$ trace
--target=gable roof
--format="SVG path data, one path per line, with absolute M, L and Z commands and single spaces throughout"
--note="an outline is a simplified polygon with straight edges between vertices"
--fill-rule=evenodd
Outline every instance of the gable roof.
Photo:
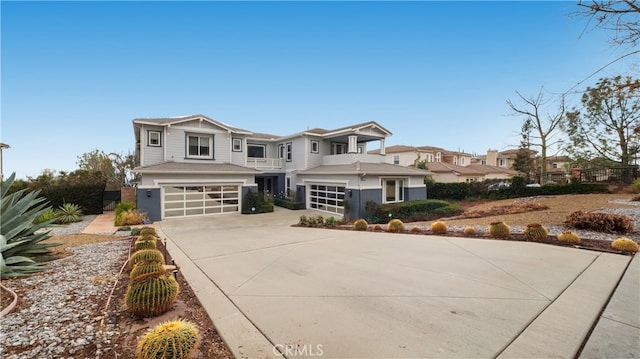
M 466 167 L 483 172 L 486 174 L 493 173 L 498 173 L 510 175 L 515 175 L 519 172 L 515 170 L 502 167 L 489 165 L 476 164 L 472 164 Z
M 176 117 L 162 118 L 139 118 L 133 120 L 134 125 L 139 124 L 156 125 L 169 126 L 195 120 L 199 120 L 206 121 L 229 132 L 244 134 L 251 134 L 251 131 L 231 126 L 222 122 L 216 120 L 200 114 L 195 115 L 181 116 Z
M 323 174 L 327 175 L 336 174 L 346 175 L 351 174 L 362 175 L 366 174 L 375 175 L 404 176 L 422 176 L 430 174 L 429 171 L 385 163 L 356 162 L 351 164 L 329 165 L 323 165 L 308 169 L 299 171 L 298 174 L 306 175 L 307 174 Z
M 132 172 L 141 173 L 164 173 L 205 174 L 250 174 L 250 175 L 263 173 L 261 171 L 241 166 L 228 163 L 204 163 L 182 162 L 168 161 L 152 165 L 134 168 Z

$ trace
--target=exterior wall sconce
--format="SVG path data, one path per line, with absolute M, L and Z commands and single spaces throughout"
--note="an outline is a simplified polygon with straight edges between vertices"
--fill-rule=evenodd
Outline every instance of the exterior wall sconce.
M 152 190 L 148 189 L 146 191 L 146 195 L 147 197 L 151 197 L 152 192 L 150 191 Z

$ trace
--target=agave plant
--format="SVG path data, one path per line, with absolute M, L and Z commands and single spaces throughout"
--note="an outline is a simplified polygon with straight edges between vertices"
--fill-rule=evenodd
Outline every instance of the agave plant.
M 77 222 L 81 221 L 83 214 L 81 209 L 79 205 L 75 204 L 68 203 L 64 203 L 56 212 L 57 217 L 56 222 L 61 224 L 65 224 Z
M 31 192 L 27 189 L 8 194 L 9 190 L 15 179 L 15 172 L 5 181 L 0 184 L 0 246 L 1 250 L 0 261 L 0 277 L 14 277 L 23 276 L 48 269 L 49 268 L 39 263 L 46 259 L 50 259 L 50 247 L 60 245 L 53 243 L 38 243 L 51 237 L 50 231 L 40 231 L 52 223 L 53 219 L 36 224 L 33 222 L 49 208 L 46 199 L 38 196 L 40 191 Z

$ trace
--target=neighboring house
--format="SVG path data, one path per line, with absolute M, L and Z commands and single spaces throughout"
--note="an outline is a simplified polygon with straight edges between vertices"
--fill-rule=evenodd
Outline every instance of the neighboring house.
M 485 180 L 485 172 L 470 168 L 470 166 L 461 166 L 440 162 L 428 163 L 428 170 L 433 173 L 432 178 L 434 181 L 443 183 L 462 182 L 473 182 Z
M 384 141 L 392 133 L 373 121 L 331 130 L 317 128 L 286 136 L 280 136 L 257 133 L 231 126 L 202 115 L 171 118 L 139 119 L 133 120 L 136 143 L 136 156 L 137 166 L 134 170 L 140 177 L 137 192 L 137 206 L 153 220 L 179 217 L 241 212 L 243 196 L 250 190 L 259 191 L 275 196 L 290 197 L 305 203 L 306 207 L 340 215 L 344 214 L 345 201 L 349 201 L 351 218 L 364 216 L 364 202 L 371 200 L 381 203 L 398 202 L 426 198 L 426 188 L 423 181 L 428 172 L 384 163 Z M 379 145 L 380 151 L 378 155 L 367 154 L 367 145 L 373 142 Z
M 416 161 L 438 162 L 442 160 L 444 149 L 427 146 L 418 147 L 401 145 L 395 145 L 384 148 L 384 161 L 387 163 L 408 167 L 416 165 Z M 381 149 L 375 149 L 368 152 L 369 154 L 380 155 Z
M 550 156 L 546 158 L 547 179 L 545 183 L 549 182 L 556 183 L 567 183 L 570 178 L 570 172 L 572 161 L 571 159 L 565 156 Z
M 498 151 L 489 149 L 486 155 L 482 155 L 478 156 L 474 159 L 474 163 L 485 165 L 493 166 L 510 169 L 512 168 L 516 158 L 519 150 L 514 150 Z

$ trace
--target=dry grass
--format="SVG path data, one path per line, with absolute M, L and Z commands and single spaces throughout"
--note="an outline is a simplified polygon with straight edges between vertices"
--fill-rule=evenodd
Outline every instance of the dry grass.
M 59 243 L 62 245 L 50 248 L 54 255 L 63 257 L 73 254 L 67 250 L 67 248 L 87 244 L 104 242 L 123 239 L 125 237 L 111 235 L 89 234 L 70 234 L 72 235 L 54 236 L 40 243 Z
M 566 219 L 568 215 L 578 210 L 589 211 L 606 208 L 638 208 L 632 206 L 614 203 L 610 203 L 610 201 L 621 199 L 625 199 L 629 200 L 635 195 L 631 194 L 585 194 L 583 195 L 571 195 L 545 196 L 526 198 L 509 199 L 482 203 L 474 206 L 473 203 L 465 203 L 465 210 L 474 213 L 482 213 L 486 214 L 482 218 L 459 219 L 449 219 L 445 221 L 449 225 L 457 225 L 461 226 L 483 224 L 498 221 L 503 221 L 510 225 L 520 225 L 525 226 L 530 223 L 540 223 L 544 225 L 562 225 Z M 538 203 L 534 207 L 542 205 L 548 207 L 547 209 L 537 210 L 521 213 L 503 213 L 505 206 L 522 204 L 525 203 Z M 488 213 L 491 213 L 492 209 L 496 210 L 495 215 L 486 215 Z

